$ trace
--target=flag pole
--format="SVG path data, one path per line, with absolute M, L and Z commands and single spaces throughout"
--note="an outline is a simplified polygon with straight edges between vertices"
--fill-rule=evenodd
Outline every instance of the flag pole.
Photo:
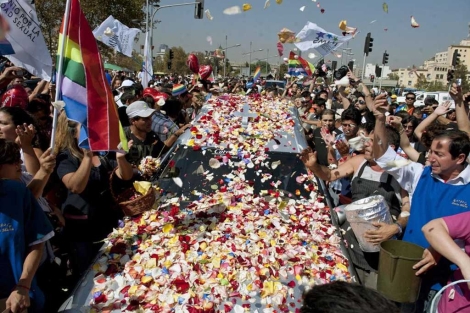
M 65 48 L 66 38 L 66 34 L 68 29 L 70 10 L 71 4 L 71 0 L 67 0 L 65 10 L 63 21 L 63 27 L 61 44 L 61 48 L 59 52 L 59 57 L 57 70 L 56 77 L 56 85 L 55 102 L 59 101 L 61 92 L 63 73 L 63 59 Z M 54 106 L 53 116 L 53 120 L 51 136 L 51 143 L 50 145 L 52 154 L 55 146 L 56 129 L 57 127 L 57 121 L 59 112 L 56 106 Z

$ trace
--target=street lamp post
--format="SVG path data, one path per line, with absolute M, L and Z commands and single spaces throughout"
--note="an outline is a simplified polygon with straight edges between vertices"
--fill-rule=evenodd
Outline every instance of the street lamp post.
M 268 65 L 269 53 L 269 49 L 267 49 L 267 53 L 266 64 L 266 76 L 268 73 Z
M 250 57 L 249 72 L 249 76 L 251 76 L 251 71 L 252 53 L 259 52 L 263 51 L 263 49 L 259 49 L 254 51 L 252 51 L 252 42 L 250 42 L 250 52 L 242 54 L 243 55 L 248 55 L 249 53 Z
M 251 77 L 251 65 L 252 61 L 251 57 L 252 53 L 252 43 L 250 40 L 250 55 L 249 70 L 249 77 Z
M 230 48 L 238 47 L 242 45 L 241 44 L 237 44 L 233 46 L 228 47 L 227 44 L 228 46 L 227 39 L 227 34 L 226 37 L 226 48 L 224 50 L 224 77 L 226 77 L 226 66 L 227 54 L 227 50 Z

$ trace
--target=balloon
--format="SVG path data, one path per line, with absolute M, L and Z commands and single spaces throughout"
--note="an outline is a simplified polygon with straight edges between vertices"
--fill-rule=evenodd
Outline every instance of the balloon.
M 189 54 L 187 60 L 186 64 L 187 64 L 189 68 L 192 72 L 197 74 L 199 69 L 199 63 L 196 55 L 193 54 Z
M 205 80 L 208 79 L 212 72 L 212 66 L 210 65 L 203 65 L 199 67 L 199 74 L 201 78 L 201 79 Z
M 27 105 L 28 105 L 29 101 L 28 95 L 25 89 L 25 88 L 20 85 L 14 85 L 11 89 L 7 90 L 3 95 L 1 99 L 1 105 L 0 107 L 19 107 L 23 109 L 26 109 Z

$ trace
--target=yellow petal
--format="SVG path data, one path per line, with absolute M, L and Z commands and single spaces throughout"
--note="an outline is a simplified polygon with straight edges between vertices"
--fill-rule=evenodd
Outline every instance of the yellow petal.
M 150 276 L 143 276 L 141 279 L 141 281 L 144 285 L 145 284 L 153 280 L 154 279 Z
M 130 295 L 135 294 L 135 293 L 137 290 L 138 286 L 137 285 L 133 285 L 135 286 L 132 286 L 129 288 L 128 293 Z
M 172 229 L 173 230 L 174 227 L 173 224 L 168 224 L 164 225 L 162 230 L 164 234 L 165 233 L 169 233 Z
M 277 5 L 278 4 L 282 4 L 282 0 L 276 0 Z
M 243 11 L 247 11 L 251 9 L 252 8 L 250 4 L 243 4 L 243 8 L 242 6 Z
M 215 257 L 214 259 L 213 257 L 212 263 L 215 268 L 220 268 L 220 265 L 221 259 L 217 257 Z
M 347 271 L 348 269 L 344 264 L 338 263 L 335 265 L 340 269 L 344 271 Z

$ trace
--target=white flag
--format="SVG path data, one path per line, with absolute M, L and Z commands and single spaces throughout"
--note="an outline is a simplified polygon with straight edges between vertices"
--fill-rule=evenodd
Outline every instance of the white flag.
M 0 54 L 5 56 L 16 66 L 24 68 L 33 75 L 41 78 L 45 80 L 50 80 L 52 71 L 52 59 L 41 31 L 34 4 L 31 0 L 0 0 Z
M 130 28 L 123 24 L 112 16 L 109 16 L 104 22 L 93 31 L 93 33 L 96 39 L 102 42 L 116 51 L 121 53 L 127 56 L 132 57 L 132 53 L 134 42 L 135 37 L 140 33 L 140 30 L 136 28 Z
M 146 34 L 144 50 L 144 59 L 143 66 L 142 79 L 141 83 L 145 89 L 146 87 L 147 89 L 148 83 L 152 78 L 153 74 L 152 59 L 152 52 L 150 44 L 150 39 L 151 33 L 149 30 Z
M 327 55 L 338 48 L 344 43 L 348 41 L 354 37 L 352 36 L 339 36 L 332 33 L 326 31 L 314 23 L 308 22 L 301 31 L 297 34 L 296 39 L 299 41 L 294 44 L 302 51 L 306 51 L 310 49 L 314 49 L 323 56 Z

